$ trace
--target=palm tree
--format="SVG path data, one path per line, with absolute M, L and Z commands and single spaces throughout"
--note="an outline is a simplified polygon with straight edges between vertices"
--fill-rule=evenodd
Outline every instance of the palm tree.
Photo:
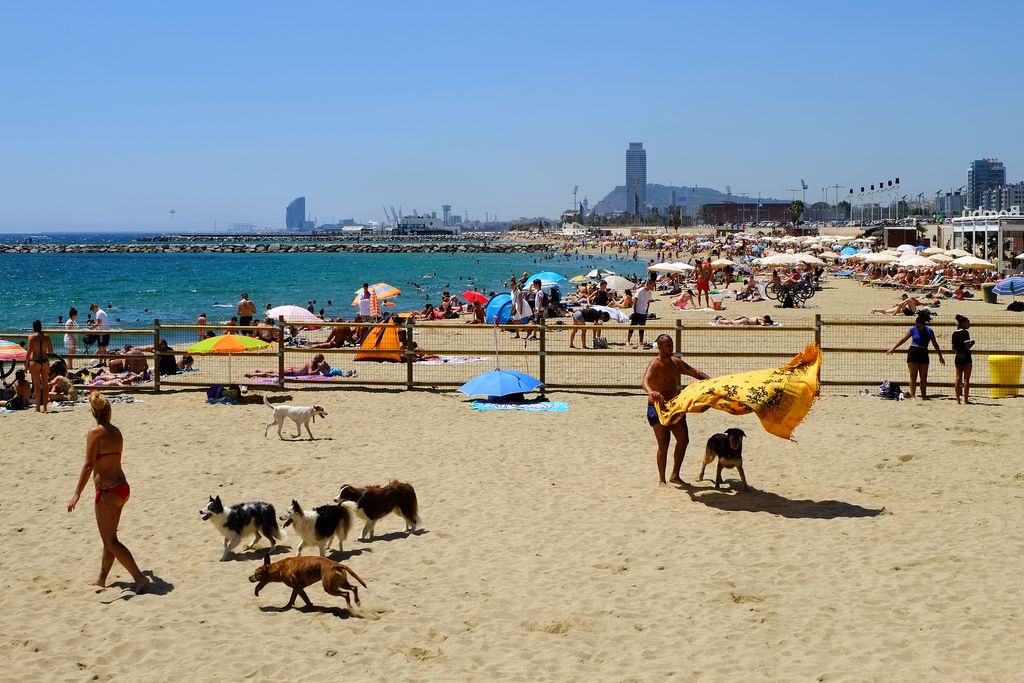
M 796 226 L 805 209 L 805 205 L 803 201 L 799 200 L 794 200 L 786 209 L 787 216 L 789 217 L 794 226 Z

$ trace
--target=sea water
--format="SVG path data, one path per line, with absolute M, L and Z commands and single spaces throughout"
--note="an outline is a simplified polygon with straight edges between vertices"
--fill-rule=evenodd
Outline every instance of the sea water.
M 457 295 L 471 288 L 485 293 L 506 291 L 510 276 L 550 270 L 571 277 L 602 267 L 623 275 L 644 274 L 646 263 L 613 255 L 518 253 L 485 254 L 475 253 L 317 253 L 289 254 L 171 253 L 149 254 L 105 253 L 42 253 L 34 254 L 0 254 L 0 282 L 4 283 L 0 313 L 0 330 L 16 331 L 28 328 L 36 318 L 51 326 L 73 306 L 79 310 L 79 324 L 84 324 L 91 302 L 105 308 L 113 327 L 151 326 L 154 317 L 166 322 L 192 322 L 204 311 L 211 323 L 230 319 L 243 292 L 247 292 L 261 312 L 266 304 L 306 306 L 311 300 L 317 312 L 323 307 L 327 316 L 344 315 L 348 320 L 357 310 L 351 303 L 362 283 L 388 282 L 402 291 L 391 311 L 419 310 L 428 302 L 438 306 L 443 289 Z M 132 242 L 122 233 L 34 237 L 33 243 L 99 244 Z M 4 242 L 26 241 L 25 236 L 4 235 Z

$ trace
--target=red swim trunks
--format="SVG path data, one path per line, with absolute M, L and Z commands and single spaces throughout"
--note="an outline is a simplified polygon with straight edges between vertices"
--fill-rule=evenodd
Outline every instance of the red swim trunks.
M 699 279 L 697 281 L 696 288 L 698 292 L 709 292 L 709 280 Z

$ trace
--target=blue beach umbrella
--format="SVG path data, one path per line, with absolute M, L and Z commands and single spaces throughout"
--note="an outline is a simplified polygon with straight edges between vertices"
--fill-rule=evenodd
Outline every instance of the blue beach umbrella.
M 847 256 L 852 255 L 857 253 L 857 249 L 848 245 L 847 247 L 843 248 L 840 253 Z
M 467 395 L 504 396 L 529 392 L 535 390 L 543 383 L 536 378 L 520 372 L 509 370 L 496 369 L 474 377 L 460 387 L 458 391 Z
M 1014 296 L 1019 293 L 1024 294 L 1024 277 L 1016 276 L 1006 278 L 996 284 L 992 291 L 996 294 L 1003 295 L 1009 294 Z
M 521 323 L 527 320 L 528 316 L 523 318 L 519 321 L 512 321 L 512 303 L 510 294 L 498 294 L 490 299 L 485 308 L 485 321 L 489 324 L 499 323 L 497 324 Z
M 564 275 L 548 271 L 543 271 L 530 276 L 527 281 L 527 285 L 528 285 L 537 279 L 541 280 L 542 286 L 547 287 L 551 286 L 553 284 L 559 284 L 567 279 Z

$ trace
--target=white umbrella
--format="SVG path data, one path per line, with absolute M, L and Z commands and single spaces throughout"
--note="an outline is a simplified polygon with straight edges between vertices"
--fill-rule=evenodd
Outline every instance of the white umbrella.
M 896 264 L 908 268 L 935 268 L 941 265 L 925 257 L 914 255 L 897 261 Z
M 899 251 L 916 251 L 916 247 L 912 245 L 908 244 L 902 244 L 898 246 L 897 245 L 896 250 Z
M 614 271 L 609 270 L 601 268 L 596 268 L 587 273 L 585 277 L 599 280 L 609 275 L 615 275 Z
M 952 249 L 945 252 L 945 253 L 950 256 L 957 258 L 971 255 L 967 251 L 960 249 Z
M 608 289 L 620 291 L 637 287 L 638 285 L 618 275 L 613 275 L 603 278 L 607 285 Z
M 800 262 L 808 265 L 812 265 L 816 266 L 825 265 L 824 261 L 810 254 L 802 253 L 796 255 L 800 260 Z
M 736 266 L 736 263 L 728 259 L 718 259 L 710 263 L 712 268 L 723 268 L 727 266 Z
M 781 266 L 800 265 L 804 263 L 797 254 L 782 253 L 780 254 L 774 254 L 760 259 L 760 266 Z
M 987 261 L 969 255 L 957 258 L 952 261 L 951 264 L 958 267 L 970 269 L 976 269 L 980 270 L 989 269 L 994 269 L 995 265 Z
M 1015 260 L 1024 260 L 1024 253 L 1022 253 L 1013 258 L 1017 259 Z
M 595 305 L 589 307 L 599 311 L 606 312 L 610 315 L 611 321 L 622 323 L 627 323 L 630 321 L 630 317 L 624 313 L 622 309 L 611 307 Z
M 953 257 L 943 253 L 936 253 L 938 254 L 933 254 L 927 257 L 936 262 L 941 262 L 945 263 L 953 260 Z
M 834 252 L 830 251 L 825 251 L 819 254 L 819 258 L 828 260 L 832 260 L 840 258 L 840 255 Z
M 897 256 L 889 253 L 882 252 L 882 253 L 865 254 L 863 259 L 866 263 L 877 264 L 889 264 L 899 259 Z
M 648 267 L 648 271 L 652 272 L 669 273 L 684 273 L 695 269 L 694 266 L 681 262 L 669 263 L 665 262 Z
M 935 247 L 929 247 L 919 252 L 925 256 L 932 256 L 938 254 L 942 254 L 945 252 L 941 248 Z
M 265 316 L 275 321 L 282 317 L 286 323 L 311 323 L 315 324 L 324 322 L 321 318 L 310 312 L 305 308 L 293 305 L 282 305 L 266 311 Z

